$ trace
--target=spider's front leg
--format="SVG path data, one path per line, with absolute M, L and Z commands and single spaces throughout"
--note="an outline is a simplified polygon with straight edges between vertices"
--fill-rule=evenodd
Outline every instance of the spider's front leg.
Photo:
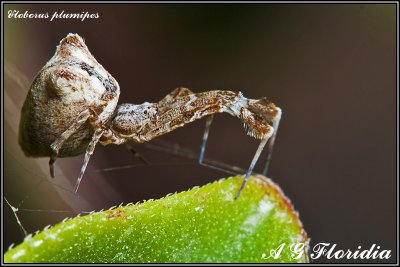
M 116 116 L 113 119 L 110 126 L 113 135 L 122 140 L 133 140 L 140 143 L 149 141 L 195 120 L 218 113 L 226 112 L 240 119 L 244 124 L 248 134 L 251 136 L 262 140 L 251 163 L 241 187 L 236 197 L 239 196 L 247 181 L 265 145 L 274 132 L 273 127 L 280 116 L 281 110 L 272 103 L 265 99 L 255 100 L 245 98 L 242 94 L 229 91 L 216 91 L 193 93 L 188 92 L 178 97 L 167 97 L 158 103 L 145 103 L 141 105 L 124 104 L 119 106 Z M 208 132 L 208 127 L 204 139 L 206 140 Z
M 174 106 L 185 105 L 183 104 L 191 98 L 188 96 L 194 94 L 189 88 L 180 87 L 175 89 L 161 100 L 157 104 L 160 113 L 164 112 L 168 109 L 173 108 Z M 210 128 L 213 119 L 213 115 L 211 115 L 206 118 L 205 128 L 202 141 L 198 162 L 203 165 L 204 156 Z
M 179 87 L 174 90 L 157 103 L 152 104 L 147 102 L 141 105 L 124 104 L 119 106 L 116 118 L 113 120 L 119 122 L 115 124 L 119 127 L 117 132 L 124 132 L 128 129 L 133 132 L 132 125 L 143 125 L 146 120 L 154 116 L 158 116 L 159 114 L 163 114 L 175 107 L 184 105 L 192 98 L 189 96 L 194 94 L 191 90 L 183 87 Z M 141 157 L 132 147 L 127 140 L 119 139 L 117 134 L 113 136 L 111 132 L 109 137 L 106 133 L 103 137 L 101 141 L 104 144 L 114 143 L 115 144 L 125 143 L 127 147 L 135 156 L 140 158 L 143 163 L 148 164 L 148 162 Z M 211 114 L 207 119 L 201 150 L 198 163 L 203 164 L 204 154 L 209 130 L 213 116 Z M 131 117 L 125 115 L 129 112 L 135 114 L 136 118 L 141 118 L 134 123 L 125 123 L 129 120 L 134 122 Z M 143 142 L 141 141 L 131 137 L 133 139 L 137 142 Z M 155 121 L 157 118 L 153 118 Z M 154 115 L 150 114 L 154 113 Z

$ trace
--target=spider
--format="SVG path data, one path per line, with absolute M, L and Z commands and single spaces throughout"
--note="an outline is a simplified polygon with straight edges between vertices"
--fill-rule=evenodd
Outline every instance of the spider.
M 98 141 L 103 145 L 125 143 L 131 140 L 138 143 L 146 142 L 200 118 L 207 117 L 198 163 L 203 163 L 206 144 L 213 114 L 225 112 L 240 119 L 249 135 L 261 140 L 239 190 L 235 198 L 239 197 L 264 147 L 270 138 L 269 152 L 271 152 L 282 111 L 266 98 L 255 100 L 245 98 L 241 92 L 237 92 L 217 90 L 195 93 L 186 88 L 178 88 L 174 90 L 157 103 L 146 102 L 139 105 L 126 103 L 117 106 L 120 90 L 118 83 L 96 60 L 89 51 L 82 37 L 71 33 L 61 40 L 54 55 L 38 73 L 31 86 L 22 109 L 19 132 L 19 143 L 26 156 L 37 157 L 49 157 L 50 176 L 54 178 L 54 165 L 57 158 L 76 156 L 85 153 L 84 160 L 75 187 L 76 194 L 90 158 Z M 265 173 L 272 153 L 269 153 L 264 173 Z

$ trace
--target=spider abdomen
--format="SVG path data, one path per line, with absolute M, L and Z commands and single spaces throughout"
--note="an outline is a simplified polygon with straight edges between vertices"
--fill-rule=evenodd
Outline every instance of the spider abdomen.
M 19 132 L 19 142 L 22 149 L 27 156 L 40 157 L 51 156 L 54 152 L 51 146 L 85 111 L 91 116 L 73 133 L 66 140 L 58 152 L 58 157 L 65 157 L 74 156 L 84 153 L 96 128 L 102 127 L 110 119 L 117 105 L 119 94 L 119 86 L 115 79 L 99 64 L 89 51 L 82 38 L 75 34 L 69 34 L 66 38 L 62 39 L 54 55 L 38 74 L 32 84 L 22 109 Z
M 40 157 L 50 156 L 53 152 L 50 146 L 54 141 L 58 137 L 73 123 L 76 118 L 86 107 L 79 101 L 72 103 L 65 103 L 62 96 L 56 94 L 50 84 L 42 84 L 40 73 L 32 85 L 22 109 L 19 132 L 19 143 L 24 152 L 27 156 Z M 74 134 L 66 141 L 59 153 L 59 157 L 64 157 L 78 155 L 84 152 L 90 140 L 93 130 L 88 121 Z

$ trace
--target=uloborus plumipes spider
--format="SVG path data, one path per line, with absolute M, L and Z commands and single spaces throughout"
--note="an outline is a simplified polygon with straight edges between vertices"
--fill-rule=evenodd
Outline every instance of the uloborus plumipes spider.
M 281 109 L 265 98 L 257 100 L 248 99 L 240 92 L 217 90 L 195 93 L 186 88 L 177 88 L 156 103 L 130 104 L 121 104 L 117 106 L 120 93 L 120 88 L 116 80 L 100 65 L 89 51 L 82 37 L 76 34 L 68 34 L 59 44 L 54 55 L 39 72 L 31 86 L 22 109 L 19 133 L 19 142 L 26 156 L 37 157 L 50 157 L 50 173 L 54 178 L 54 164 L 57 158 L 76 156 L 85 153 L 84 162 L 76 183 L 75 192 L 77 191 L 90 158 L 98 142 L 104 145 L 111 144 L 122 144 L 131 140 L 138 143 L 147 142 L 195 120 L 206 117 L 206 126 L 199 158 L 199 163 L 203 162 L 206 144 L 213 114 L 225 112 L 240 119 L 249 135 L 261 140 L 236 197 L 240 195 L 264 147 L 270 139 L 268 152 L 271 152 L 281 115 Z M 267 165 L 271 154 L 268 153 Z

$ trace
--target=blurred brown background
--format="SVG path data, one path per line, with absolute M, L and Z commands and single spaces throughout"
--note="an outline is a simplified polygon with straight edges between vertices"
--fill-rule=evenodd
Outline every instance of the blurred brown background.
M 18 214 L 26 230 L 30 233 L 82 211 L 98 210 L 120 204 L 161 197 L 170 192 L 180 191 L 216 180 L 228 174 L 197 165 L 193 160 L 152 149 L 137 143 L 134 148 L 153 164 L 145 167 L 122 146 L 97 146 L 77 197 L 70 192 L 82 164 L 82 157 L 62 159 L 57 162 L 56 179 L 48 179 L 47 159 L 25 158 L 16 142 L 19 112 L 29 86 L 36 74 L 52 55 L 58 42 L 70 32 L 80 34 L 97 60 L 117 79 L 121 87 L 120 103 L 156 102 L 178 86 L 185 86 L 197 92 L 214 89 L 239 90 L 252 99 L 266 96 L 284 110 L 268 176 L 279 184 L 298 210 L 312 245 L 320 242 L 337 243 L 337 249 L 356 250 L 358 245 L 367 250 L 373 244 L 392 251 L 392 263 L 396 256 L 396 6 L 392 4 L 178 4 L 58 4 L 16 5 L 6 4 L 4 29 L 5 83 L 4 195 L 11 204 L 20 208 Z M 215 116 L 205 156 L 247 169 L 259 142 L 246 136 L 241 123 L 228 115 Z M 199 151 L 204 125 L 203 119 L 162 137 L 161 141 Z M 100 17 L 83 21 L 71 19 L 8 19 L 8 10 L 35 13 L 57 12 L 74 13 L 98 13 Z M 9 207 L 4 205 L 4 246 L 21 242 L 21 232 Z M 263 170 L 260 162 L 255 171 Z M 328 262 L 324 257 L 315 262 Z

